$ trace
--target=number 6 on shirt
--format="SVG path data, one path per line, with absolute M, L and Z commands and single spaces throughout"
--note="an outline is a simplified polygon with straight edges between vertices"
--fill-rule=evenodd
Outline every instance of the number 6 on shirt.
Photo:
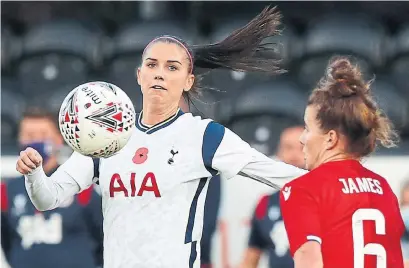
M 364 263 L 365 255 L 373 255 L 377 256 L 377 261 L 376 268 L 387 268 L 387 257 L 385 248 L 381 245 L 376 243 L 372 243 L 364 244 L 364 221 L 374 221 L 375 225 L 376 235 L 385 235 L 386 233 L 385 218 L 381 211 L 374 209 L 359 209 L 352 215 L 352 227 L 354 250 L 354 268 L 365 268 Z

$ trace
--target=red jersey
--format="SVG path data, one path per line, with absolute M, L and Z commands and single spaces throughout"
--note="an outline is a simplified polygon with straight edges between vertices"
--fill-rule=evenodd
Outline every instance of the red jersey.
M 386 180 L 380 176 L 362 166 L 357 160 L 345 160 L 324 163 L 317 168 L 285 185 L 280 195 L 280 202 L 282 214 L 290 244 L 290 249 L 292 256 L 305 242 L 313 240 L 321 244 L 324 268 L 403 268 L 403 260 L 400 240 L 404 231 L 404 226 L 397 199 Z

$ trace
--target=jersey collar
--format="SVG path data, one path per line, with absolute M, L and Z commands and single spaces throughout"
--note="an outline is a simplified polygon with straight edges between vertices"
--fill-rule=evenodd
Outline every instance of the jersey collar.
M 147 134 L 151 134 L 170 125 L 175 121 L 182 115 L 185 113 L 179 108 L 175 114 L 167 119 L 151 127 L 147 126 L 142 123 L 142 118 L 143 114 L 142 110 L 139 114 L 139 115 L 138 119 L 136 123 L 136 127 L 141 131 L 146 133 Z

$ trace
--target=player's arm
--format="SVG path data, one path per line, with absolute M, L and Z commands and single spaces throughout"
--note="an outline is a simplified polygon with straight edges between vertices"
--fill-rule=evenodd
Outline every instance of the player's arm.
M 310 241 L 305 243 L 295 252 L 294 256 L 294 260 L 295 268 L 322 268 L 323 266 L 322 256 L 321 249 L 321 245 L 318 243 L 314 241 Z
M 243 260 L 240 268 L 254 268 L 258 267 L 258 264 L 262 255 L 263 251 L 267 246 L 260 232 L 259 223 L 260 219 L 267 213 L 268 207 L 268 196 L 263 196 L 260 200 L 256 207 L 255 211 L 251 220 L 250 234 L 249 236 L 248 247 L 245 252 Z
M 274 160 L 268 157 L 263 154 L 252 148 L 248 152 L 251 156 L 250 161 L 242 168 L 238 174 L 252 179 L 268 185 L 277 189 L 286 183 L 295 178 L 305 174 L 307 171 L 285 163 L 283 162 Z
M 31 174 L 25 175 L 25 183 L 27 192 L 34 206 L 41 211 L 50 210 L 57 207 L 69 197 L 74 195 L 83 190 L 88 188 L 92 184 L 94 175 L 94 166 L 92 158 L 84 156 L 76 152 L 74 152 L 68 160 L 61 166 L 48 178 L 41 165 L 34 170 Z
M 267 184 L 273 187 L 277 188 L 277 184 L 282 185 L 291 179 L 297 177 L 306 173 L 306 171 L 285 163 L 271 159 L 263 154 L 252 148 L 236 134 L 218 123 L 210 122 L 207 127 L 204 136 L 203 147 L 205 165 L 210 167 L 220 172 L 222 177 L 226 178 L 230 178 L 238 174 L 242 175 Z
M 313 194 L 304 188 L 290 185 L 284 187 L 280 194 L 280 203 L 282 215 L 290 245 L 290 250 L 295 262 L 295 268 L 322 268 L 323 264 L 321 250 L 321 231 L 319 211 L 317 201 Z

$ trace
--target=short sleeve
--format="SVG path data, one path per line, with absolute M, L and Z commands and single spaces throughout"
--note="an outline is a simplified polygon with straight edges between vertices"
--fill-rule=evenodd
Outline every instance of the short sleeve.
M 59 172 L 64 172 L 68 174 L 79 186 L 81 191 L 82 191 L 88 188 L 92 185 L 94 177 L 94 163 L 93 158 L 82 155 L 78 152 L 74 152 L 63 165 L 58 169 L 56 173 L 57 178 Z
M 321 244 L 321 230 L 318 204 L 317 200 L 311 192 L 302 187 L 292 186 L 291 183 L 285 186 L 281 191 L 280 196 L 280 203 L 282 215 L 290 244 L 290 250 L 293 257 L 295 253 L 304 243 L 310 241 L 316 241 Z
M 237 135 L 227 128 L 215 122 L 211 121 L 207 126 L 204 133 L 202 153 L 204 163 L 209 172 L 213 175 L 220 173 L 222 178 L 228 179 L 238 174 L 239 171 L 251 161 L 253 155 L 251 147 Z

